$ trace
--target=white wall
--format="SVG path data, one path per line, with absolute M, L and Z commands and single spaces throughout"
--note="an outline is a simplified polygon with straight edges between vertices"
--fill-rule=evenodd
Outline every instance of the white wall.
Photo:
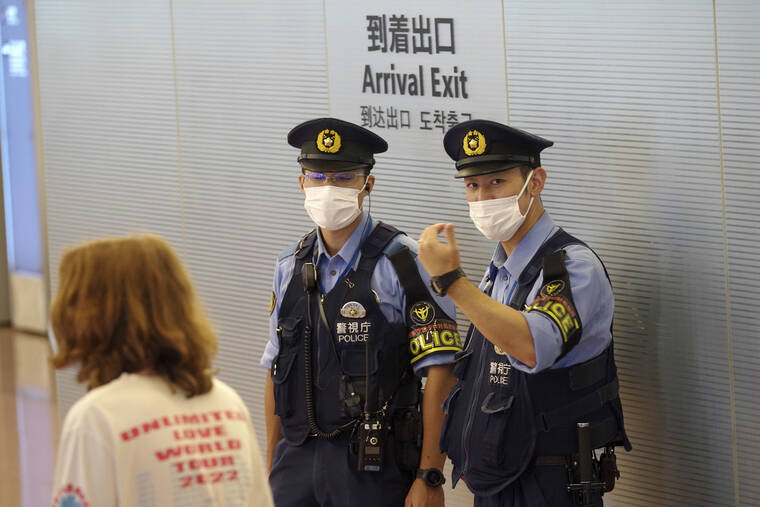
M 759 179 L 757 172 L 760 100 L 760 7 L 757 3 L 712 1 L 632 2 L 521 2 L 505 1 L 508 118 L 495 118 L 552 139 L 557 144 L 541 158 L 550 175 L 543 201 L 556 220 L 591 244 L 606 261 L 616 290 L 616 349 L 626 421 L 635 451 L 618 457 L 623 477 L 609 505 L 758 505 L 760 497 L 756 474 L 760 453 L 756 432 L 758 389 L 760 277 L 756 266 Z M 183 256 L 219 330 L 221 376 L 243 395 L 263 436 L 262 396 L 264 372 L 257 363 L 266 339 L 271 272 L 277 253 L 310 227 L 296 188 L 295 152 L 284 143 L 288 128 L 305 119 L 329 114 L 322 3 L 310 1 L 268 2 L 219 1 L 103 2 L 36 0 L 50 272 L 54 290 L 57 261 L 63 248 L 89 238 L 146 229 L 165 235 Z M 460 232 L 466 271 L 477 279 L 492 249 L 468 222 L 461 186 L 442 152 L 437 160 L 423 161 L 389 155 L 377 159 L 373 213 L 416 236 L 432 217 L 455 221 Z M 62 413 L 81 394 L 68 371 L 57 379 Z M 435 204 L 421 206 L 419 196 L 432 196 Z M 466 505 L 466 495 L 460 494 L 449 505 Z

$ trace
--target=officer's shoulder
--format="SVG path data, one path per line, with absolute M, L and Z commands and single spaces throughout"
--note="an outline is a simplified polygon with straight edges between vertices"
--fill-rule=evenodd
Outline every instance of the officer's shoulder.
M 277 262 L 279 263 L 285 260 L 294 255 L 299 243 L 300 242 L 295 242 L 284 249 L 280 253 L 277 258 Z
M 302 238 L 295 242 L 291 244 L 281 251 L 277 258 L 277 262 L 279 263 L 287 259 L 295 254 L 299 246 L 303 240 L 313 232 L 312 230 L 302 236 Z
M 601 261 L 595 252 L 588 246 L 581 244 L 572 244 L 564 247 L 565 253 L 570 265 L 567 269 L 572 270 L 573 265 L 580 267 L 583 266 L 592 266 L 595 271 L 599 271 L 603 276 L 604 272 L 604 268 Z
M 388 244 L 383 251 L 383 255 L 387 256 L 391 255 L 399 251 L 405 247 L 412 253 L 413 257 L 417 257 L 418 247 L 418 243 L 413 239 L 404 233 L 402 233 L 395 236 Z

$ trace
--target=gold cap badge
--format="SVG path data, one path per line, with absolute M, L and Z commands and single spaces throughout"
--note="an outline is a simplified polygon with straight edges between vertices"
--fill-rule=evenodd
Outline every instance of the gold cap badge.
M 476 130 L 468 131 L 463 140 L 463 148 L 466 155 L 471 156 L 479 155 L 483 154 L 486 148 L 486 140 L 482 133 Z
M 316 143 L 319 150 L 326 153 L 337 153 L 341 147 L 341 137 L 335 130 L 325 129 L 318 134 Z

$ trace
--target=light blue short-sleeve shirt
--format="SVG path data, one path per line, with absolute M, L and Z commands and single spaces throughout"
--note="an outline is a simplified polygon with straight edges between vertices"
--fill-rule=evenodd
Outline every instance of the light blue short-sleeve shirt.
M 377 225 L 368 214 L 364 213 L 361 221 L 341 249 L 332 257 L 328 255 L 320 233 L 318 236 L 318 256 L 316 264 L 319 271 L 320 289 L 325 293 L 330 291 L 338 281 L 357 250 L 361 248 L 362 237 L 366 235 L 366 229 Z M 370 278 L 370 285 L 377 295 L 380 309 L 388 321 L 393 324 L 405 323 L 406 296 L 395 270 L 387 256 L 381 255 Z M 270 368 L 279 351 L 279 344 L 276 332 L 281 301 L 290 282 L 295 266 L 295 245 L 283 252 L 278 258 L 275 268 L 273 287 L 275 303 L 269 319 L 269 339 L 260 361 L 261 366 Z M 416 241 L 405 235 L 399 235 L 394 238 L 388 248 L 399 242 L 408 248 L 413 253 L 420 275 L 433 299 L 451 320 L 455 320 L 456 308 L 450 298 L 435 295 L 430 288 L 430 276 L 421 264 L 417 256 L 418 246 Z M 421 359 L 414 364 L 414 373 L 423 374 L 426 367 L 435 365 L 450 364 L 454 362 L 454 352 L 441 352 Z M 358 253 L 352 267 L 355 269 L 362 254 Z
M 529 326 L 535 349 L 536 366 L 532 368 L 512 357 L 508 357 L 513 366 L 527 373 L 536 373 L 548 368 L 563 368 L 586 361 L 600 354 L 612 342 L 611 326 L 614 310 L 614 302 L 612 289 L 599 258 L 589 249 L 581 245 L 571 245 L 564 248 L 566 252 L 565 266 L 568 272 L 573 300 L 582 324 L 582 335 L 579 343 L 557 362 L 563 347 L 563 340 L 558 328 L 548 316 L 540 312 L 522 312 Z M 488 273 L 494 272 L 491 298 L 507 306 L 517 287 L 520 274 L 544 242 L 558 230 L 548 213 L 544 213 L 508 258 L 501 245 L 497 246 L 480 287 L 484 291 Z M 543 282 L 542 270 L 526 299 L 527 304 L 534 300 Z

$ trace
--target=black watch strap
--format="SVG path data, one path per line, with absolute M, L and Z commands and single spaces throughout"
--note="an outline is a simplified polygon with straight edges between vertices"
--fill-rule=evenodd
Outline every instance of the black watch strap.
M 434 467 L 429 469 L 418 469 L 416 477 L 422 479 L 428 487 L 434 488 L 442 486 L 445 482 L 445 478 L 442 472 Z
M 437 295 L 442 296 L 446 295 L 448 288 L 458 279 L 466 276 L 461 267 L 457 267 L 456 269 L 441 275 L 431 277 L 430 286 Z

